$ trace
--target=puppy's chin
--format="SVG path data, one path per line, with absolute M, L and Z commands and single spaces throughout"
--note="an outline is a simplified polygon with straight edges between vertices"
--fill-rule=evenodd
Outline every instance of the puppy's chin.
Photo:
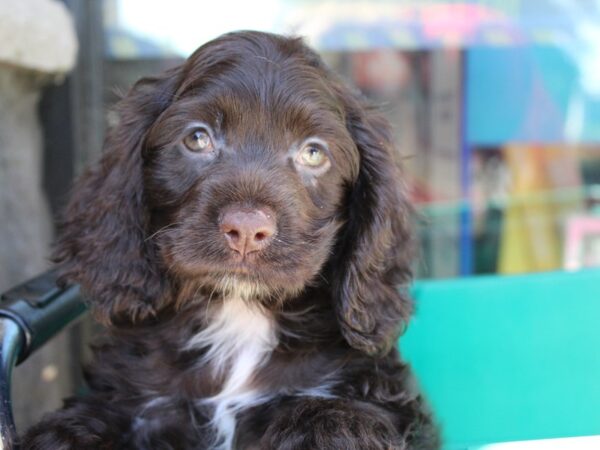
M 317 274 L 307 270 L 278 270 L 266 265 L 258 269 L 251 266 L 245 266 L 224 264 L 220 265 L 213 264 L 209 267 L 201 264 L 191 265 L 187 264 L 185 268 L 178 267 L 180 289 L 176 296 L 178 305 L 183 306 L 188 303 L 203 302 L 207 299 L 220 298 L 236 298 L 270 307 L 275 307 L 284 303 L 286 299 L 295 297 L 317 278 Z
M 309 284 L 310 280 L 273 273 L 269 275 L 256 276 L 252 271 L 232 271 L 221 275 L 214 287 L 224 298 L 232 297 L 239 298 L 250 301 L 258 301 L 267 304 L 284 302 L 286 298 L 295 297 Z
M 249 301 L 258 301 L 270 298 L 273 296 L 273 290 L 268 286 L 258 281 L 242 276 L 234 275 L 224 277 L 217 287 L 223 298 L 234 298 Z

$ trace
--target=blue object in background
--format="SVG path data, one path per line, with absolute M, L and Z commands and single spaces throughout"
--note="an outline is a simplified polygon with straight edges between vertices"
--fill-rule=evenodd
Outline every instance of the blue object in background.
M 572 136 L 567 136 L 567 123 L 570 105 L 578 98 L 585 109 L 578 142 L 600 142 L 600 99 L 586 97 L 580 88 L 579 71 L 573 59 L 564 51 L 556 47 L 545 46 L 519 47 L 474 47 L 467 50 L 466 72 L 467 108 L 468 112 L 467 141 L 473 145 L 499 145 L 509 142 L 561 143 L 569 141 Z

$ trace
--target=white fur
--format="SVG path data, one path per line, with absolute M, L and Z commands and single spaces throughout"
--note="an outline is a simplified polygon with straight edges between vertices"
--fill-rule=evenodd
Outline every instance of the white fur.
M 187 348 L 209 347 L 202 362 L 211 365 L 215 377 L 224 377 L 224 383 L 220 392 L 215 396 L 202 400 L 202 404 L 210 404 L 214 409 L 212 423 L 217 431 L 219 450 L 229 450 L 232 444 L 236 423 L 235 417 L 238 411 L 268 400 L 269 395 L 258 390 L 251 385 L 252 379 L 257 369 L 267 362 L 273 349 L 277 344 L 274 322 L 271 316 L 259 306 L 256 301 L 252 302 L 253 290 L 230 282 L 229 294 L 220 307 L 214 311 L 208 326 L 189 341 Z

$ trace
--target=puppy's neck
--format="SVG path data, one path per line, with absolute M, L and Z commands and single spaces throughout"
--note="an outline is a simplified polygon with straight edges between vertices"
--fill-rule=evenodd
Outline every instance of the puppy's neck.
M 266 394 L 251 384 L 258 369 L 267 362 L 277 343 L 275 323 L 270 313 L 264 310 L 256 300 L 255 292 L 242 285 L 232 286 L 220 304 L 209 311 L 207 326 L 189 341 L 188 348 L 207 348 L 201 362 L 210 368 L 214 377 L 222 382 L 220 391 L 216 395 L 201 401 L 212 405 L 214 409 L 213 424 L 216 429 L 220 444 L 218 448 L 223 449 L 231 448 L 235 430 L 235 416 L 237 412 L 261 402 Z

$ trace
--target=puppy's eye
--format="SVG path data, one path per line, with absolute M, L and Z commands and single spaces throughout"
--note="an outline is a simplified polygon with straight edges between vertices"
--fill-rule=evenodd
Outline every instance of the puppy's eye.
M 303 146 L 297 156 L 297 161 L 299 164 L 313 168 L 319 168 L 323 166 L 328 163 L 328 158 L 324 149 L 317 143 L 311 142 Z
M 197 153 L 209 153 L 214 151 L 214 148 L 212 140 L 208 132 L 204 129 L 196 129 L 190 134 L 184 138 L 183 142 L 185 146 L 189 151 Z

